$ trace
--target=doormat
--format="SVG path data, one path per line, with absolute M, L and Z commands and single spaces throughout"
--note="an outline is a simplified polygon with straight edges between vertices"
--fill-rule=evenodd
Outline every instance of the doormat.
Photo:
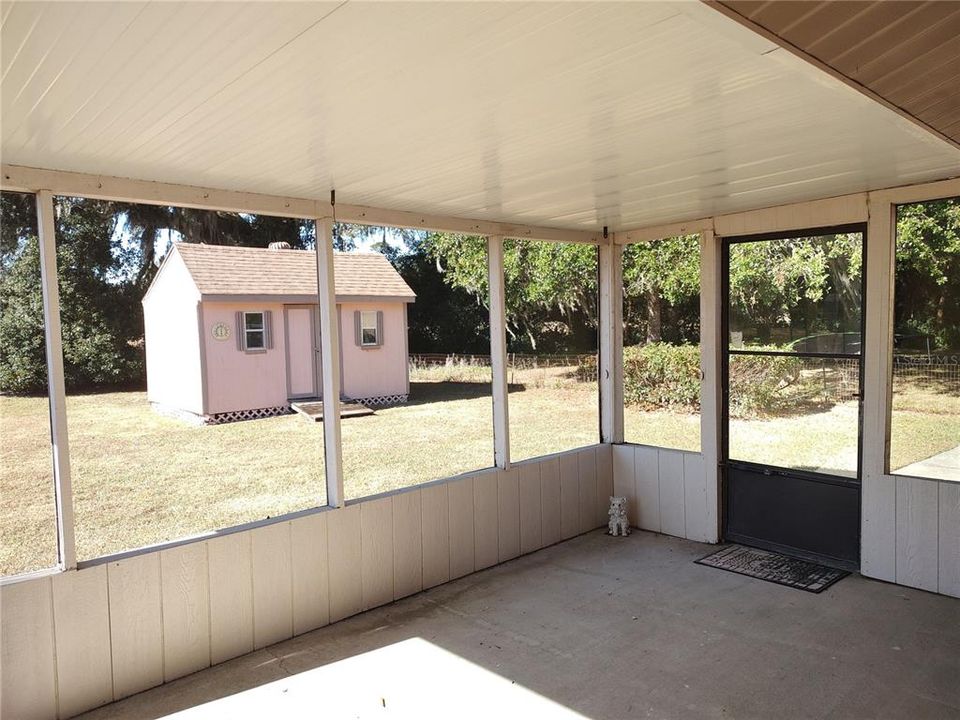
M 766 581 L 815 593 L 820 593 L 839 580 L 847 576 L 849 572 L 828 567 L 811 562 L 786 556 L 769 551 L 733 544 L 695 561 L 698 564 L 714 567 Z

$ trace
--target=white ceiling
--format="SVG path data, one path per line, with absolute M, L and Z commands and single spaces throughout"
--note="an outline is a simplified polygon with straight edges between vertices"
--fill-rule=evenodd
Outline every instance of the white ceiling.
M 339 202 L 455 216 L 573 228 L 630 228 L 960 175 L 959 151 L 698 2 L 670 3 L 2 3 L 1 153 L 5 163 L 318 199 L 336 187 Z

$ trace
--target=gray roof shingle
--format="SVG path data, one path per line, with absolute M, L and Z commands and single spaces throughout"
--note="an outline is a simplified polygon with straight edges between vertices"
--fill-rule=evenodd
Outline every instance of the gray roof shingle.
M 202 295 L 252 295 L 301 296 L 317 294 L 316 257 L 314 251 L 223 246 L 179 242 L 173 247 L 180 255 Z M 391 297 L 414 301 L 415 294 L 386 258 L 378 253 L 338 253 L 334 255 L 335 288 L 337 297 Z

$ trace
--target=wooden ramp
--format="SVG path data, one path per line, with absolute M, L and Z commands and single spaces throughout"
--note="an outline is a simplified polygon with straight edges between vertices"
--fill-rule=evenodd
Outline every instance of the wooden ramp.
M 291 409 L 298 413 L 306 419 L 316 422 L 322 421 L 323 417 L 323 402 L 320 400 L 307 400 L 303 401 L 294 402 L 290 404 Z M 363 405 L 356 403 L 342 402 L 340 406 L 340 418 L 369 415 L 374 414 L 373 410 Z

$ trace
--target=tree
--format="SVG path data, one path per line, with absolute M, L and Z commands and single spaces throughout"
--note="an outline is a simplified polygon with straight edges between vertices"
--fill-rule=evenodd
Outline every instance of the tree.
M 587 336 L 596 330 L 598 314 L 598 271 L 597 248 L 591 245 L 552 243 L 523 240 L 508 240 L 504 242 L 505 310 L 508 335 L 516 347 L 543 350 L 543 338 L 549 338 L 555 350 L 595 350 L 595 340 L 589 341 Z M 487 274 L 487 246 L 485 238 L 443 233 L 430 236 L 424 244 L 450 285 L 471 293 L 484 307 L 489 308 L 489 292 Z
M 960 348 L 960 197 L 927 203 L 901 206 L 898 210 L 895 283 L 896 331 L 909 346 L 909 336 L 922 336 L 930 339 L 934 349 Z
M 628 328 L 641 327 L 645 329 L 644 338 L 647 343 L 660 342 L 663 338 L 663 322 L 664 306 L 687 309 L 680 315 L 696 317 L 696 322 L 683 329 L 680 317 L 674 317 L 674 326 L 684 332 L 673 337 L 678 341 L 691 339 L 699 333 L 699 307 L 688 306 L 699 297 L 700 279 L 700 252 L 698 234 L 661 239 L 657 241 L 627 245 L 623 253 L 623 282 L 625 303 L 624 320 Z

